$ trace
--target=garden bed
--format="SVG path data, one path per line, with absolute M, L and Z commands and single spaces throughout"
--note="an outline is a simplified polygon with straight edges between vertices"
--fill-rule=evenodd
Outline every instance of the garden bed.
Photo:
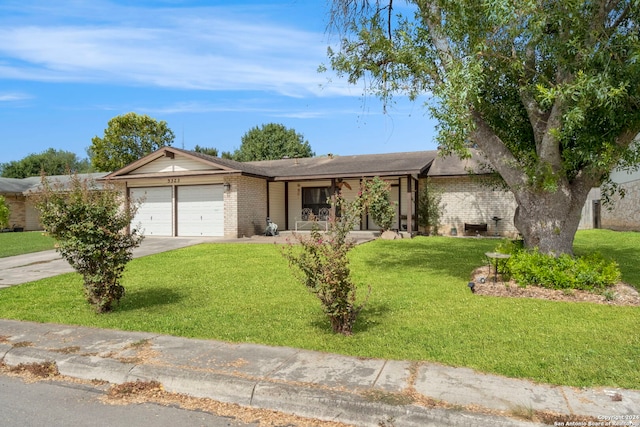
M 538 286 L 532 286 L 522 287 L 512 280 L 508 282 L 504 281 L 498 275 L 498 283 L 494 282 L 493 271 L 489 276 L 488 266 L 484 266 L 477 269 L 473 272 L 471 280 L 475 283 L 474 289 L 476 294 L 501 297 L 530 298 L 544 299 L 553 301 L 576 302 L 586 302 L 610 305 L 625 306 L 640 306 L 640 295 L 635 288 L 624 283 L 619 283 L 609 288 L 603 293 L 599 293 L 580 290 L 557 290 L 545 288 Z M 481 283 L 484 277 L 486 283 Z

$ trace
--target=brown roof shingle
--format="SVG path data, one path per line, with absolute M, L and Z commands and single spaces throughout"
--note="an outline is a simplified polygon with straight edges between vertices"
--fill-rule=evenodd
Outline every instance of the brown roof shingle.
M 244 163 L 263 170 L 276 180 L 309 179 L 337 177 L 360 177 L 364 176 L 422 174 L 427 170 L 436 156 L 438 151 L 422 151 L 418 152 L 359 155 L 339 156 L 338 155 L 307 158 L 296 158 L 250 162 Z

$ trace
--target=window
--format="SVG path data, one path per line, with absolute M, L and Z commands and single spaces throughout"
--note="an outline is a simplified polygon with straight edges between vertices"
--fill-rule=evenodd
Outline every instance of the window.
M 302 208 L 310 208 L 315 216 L 319 215 L 319 210 L 322 208 L 330 208 L 331 206 L 329 201 L 331 196 L 330 191 L 330 187 L 302 187 Z

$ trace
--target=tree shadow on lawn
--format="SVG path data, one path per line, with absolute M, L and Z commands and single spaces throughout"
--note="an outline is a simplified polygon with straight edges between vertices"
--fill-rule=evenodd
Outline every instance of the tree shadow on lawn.
M 601 244 L 597 247 L 581 242 L 574 243 L 574 253 L 578 256 L 583 256 L 594 252 L 598 252 L 607 258 L 615 260 L 619 265 L 622 275 L 622 280 L 628 283 L 640 291 L 640 263 L 637 262 L 638 256 L 638 248 L 621 245 L 615 239 L 615 234 L 610 241 Z
M 373 304 L 369 301 L 358 315 L 353 328 L 353 333 L 355 334 L 367 332 L 375 329 L 385 324 L 388 314 L 391 310 L 388 304 L 384 303 L 378 304 Z M 329 319 L 323 312 L 314 317 L 310 322 L 311 326 L 323 333 L 333 334 L 333 333 Z
M 463 281 L 468 281 L 474 268 L 488 264 L 484 253 L 493 251 L 500 241 L 492 239 L 472 239 L 420 237 L 405 241 L 394 241 L 375 252 L 366 253 L 365 263 L 374 270 L 398 270 L 405 269 L 408 275 L 412 272 L 427 271 L 435 272 L 445 275 L 459 278 Z
M 133 291 L 127 290 L 123 299 L 117 310 L 120 311 L 130 311 L 157 306 L 167 305 L 176 303 L 182 300 L 184 297 L 173 289 L 166 287 L 161 287 L 159 288 L 147 288 Z

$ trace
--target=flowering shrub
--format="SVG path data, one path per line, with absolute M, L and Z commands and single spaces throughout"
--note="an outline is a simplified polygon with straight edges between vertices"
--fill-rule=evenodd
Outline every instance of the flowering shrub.
M 355 202 L 358 207 L 369 213 L 376 224 L 384 231 L 391 229 L 393 224 L 396 212 L 396 203 L 389 202 L 390 184 L 376 176 L 370 180 L 364 180 L 361 185 L 361 189 Z
M 354 246 L 354 242 L 347 239 L 348 234 L 360 219 L 362 213 L 361 205 L 355 202 L 348 203 L 339 194 L 336 198 L 336 207 L 341 211 L 341 216 L 330 220 L 328 232 L 320 233 L 319 228 L 314 226 L 308 239 L 296 234 L 299 245 L 288 245 L 283 248 L 283 255 L 288 261 L 300 281 L 320 300 L 324 312 L 329 319 L 334 332 L 346 335 L 351 335 L 356 318 L 366 302 L 358 305 L 356 301 L 356 285 L 351 281 L 348 256 L 349 250 Z
M 81 180 L 75 175 L 71 177 L 70 188 L 66 188 L 58 184 L 54 185 L 43 178 L 43 189 L 35 198 L 35 206 L 40 210 L 42 223 L 46 231 L 57 240 L 56 249 L 83 278 L 86 298 L 98 313 L 111 311 L 113 307 L 124 295 L 125 289 L 119 282 L 126 265 L 132 258 L 132 250 L 139 245 L 143 237 L 134 229 L 130 234 L 125 232 L 138 208 L 135 203 L 125 203 L 122 192 L 109 185 L 99 189 L 91 182 Z

